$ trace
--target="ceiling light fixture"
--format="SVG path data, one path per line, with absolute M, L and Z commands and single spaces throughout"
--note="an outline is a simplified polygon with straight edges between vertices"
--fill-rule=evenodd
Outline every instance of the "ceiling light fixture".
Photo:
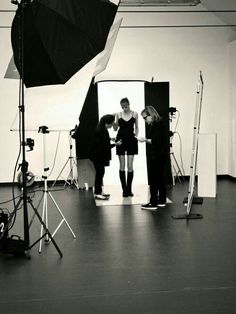
M 141 7 L 148 6 L 195 6 L 197 5 L 202 1 L 198 0 L 121 0 L 120 2 L 120 6 L 143 6 Z

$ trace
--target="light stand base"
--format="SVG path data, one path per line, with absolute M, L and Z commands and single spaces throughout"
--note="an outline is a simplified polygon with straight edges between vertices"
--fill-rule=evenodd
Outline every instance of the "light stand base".
M 189 214 L 185 214 L 173 216 L 170 216 L 174 219 L 187 219 L 185 220 L 192 219 L 202 219 L 203 217 L 203 215 L 199 214 L 195 214 L 191 213 Z

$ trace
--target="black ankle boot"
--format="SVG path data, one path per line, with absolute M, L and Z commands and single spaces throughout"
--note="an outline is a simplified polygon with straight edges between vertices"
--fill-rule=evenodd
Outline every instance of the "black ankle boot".
M 128 196 L 133 196 L 132 189 L 133 173 L 133 171 L 129 172 L 127 172 L 127 190 Z
M 123 197 L 128 197 L 128 195 L 126 181 L 125 171 L 121 171 L 120 169 L 119 173 L 121 184 L 123 192 Z

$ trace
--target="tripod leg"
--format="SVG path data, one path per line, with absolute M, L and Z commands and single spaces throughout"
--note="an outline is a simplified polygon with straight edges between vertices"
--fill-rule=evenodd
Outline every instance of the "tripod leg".
M 35 213 L 34 213 L 31 219 L 29 224 L 29 228 L 30 228 L 33 222 L 35 217 Z M 41 199 L 40 199 L 37 207 L 35 208 L 38 209 L 40 205 L 44 195 L 42 195 Z
M 173 152 L 171 152 L 170 155 L 171 169 L 172 179 L 172 183 L 174 187 L 175 184 L 175 173 L 176 173 L 173 162 Z
M 77 167 L 76 158 L 74 157 L 69 157 L 70 163 L 70 171 L 68 175 L 67 180 L 64 181 L 66 181 L 64 185 L 65 186 L 70 180 L 70 185 L 75 185 L 78 190 L 79 188 L 77 177 L 75 177 L 74 172 L 74 166 L 75 166 L 77 170 Z
M 71 185 L 73 184 L 73 172 L 71 167 L 70 170 L 70 171 L 68 175 L 66 180 L 65 181 L 64 186 L 65 188 L 66 184 Z
M 75 170 L 76 174 L 75 176 L 73 173 L 73 177 L 74 183 L 77 189 L 79 189 L 78 179 L 77 166 L 77 162 L 76 158 L 73 158 L 73 163 L 75 167 L 76 171 Z
M 48 230 L 48 226 L 47 211 L 47 196 L 46 192 L 44 192 L 43 199 L 43 204 L 42 219 L 43 223 L 45 220 L 45 225 Z M 41 224 L 40 237 L 39 253 L 41 253 L 42 249 L 42 245 L 43 229 L 44 229 L 43 224 Z M 48 242 L 48 237 L 46 232 L 46 239 Z
M 61 175 L 64 170 L 66 166 L 69 161 L 69 160 L 68 158 L 64 165 L 57 177 L 51 187 L 54 187 L 56 183 L 56 182 Z
M 54 245 L 60 256 L 61 257 L 63 257 L 63 255 L 61 251 L 53 238 L 53 237 L 49 231 L 46 225 L 41 217 L 38 212 L 36 208 L 33 206 L 32 201 L 31 199 L 28 199 L 28 203 L 29 202 L 41 224 L 46 232 L 46 233 L 49 237 Z M 37 243 L 36 241 L 35 245 Z M 32 247 L 33 246 L 29 247 L 32 248 Z
M 181 181 L 179 177 L 178 175 L 179 173 L 182 178 L 184 177 L 182 172 L 176 159 L 174 153 L 173 154 L 173 158 L 177 167 L 178 170 L 177 174 L 179 181 L 180 183 Z
M 62 220 L 54 232 L 52 236 L 54 236 L 63 222 L 65 222 L 68 228 L 72 234 L 75 239 L 76 237 L 72 229 L 66 219 L 62 212 L 57 204 L 55 200 L 50 192 L 48 192 L 50 197 L 51 197 L 52 200 L 58 211 L 63 219 Z

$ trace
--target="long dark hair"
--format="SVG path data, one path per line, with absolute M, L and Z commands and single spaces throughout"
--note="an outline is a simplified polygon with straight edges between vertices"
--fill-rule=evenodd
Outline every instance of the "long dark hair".
M 97 126 L 97 131 L 104 131 L 106 130 L 106 126 L 104 125 L 108 124 L 112 124 L 115 120 L 115 116 L 110 114 L 108 114 L 103 116 L 102 116 Z

